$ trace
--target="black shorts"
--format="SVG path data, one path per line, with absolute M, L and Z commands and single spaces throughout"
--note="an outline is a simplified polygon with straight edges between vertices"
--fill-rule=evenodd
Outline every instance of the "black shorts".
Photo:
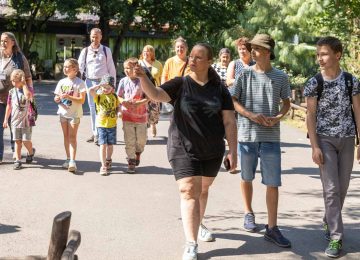
M 185 158 L 174 159 L 169 162 L 171 166 L 176 180 L 187 177 L 199 176 L 212 177 L 216 177 L 220 169 L 223 157 L 215 158 L 214 159 L 197 161 L 196 161 Z

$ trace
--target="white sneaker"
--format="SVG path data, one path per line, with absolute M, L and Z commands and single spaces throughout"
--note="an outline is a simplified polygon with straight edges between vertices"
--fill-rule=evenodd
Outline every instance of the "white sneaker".
M 196 242 L 186 242 L 182 260 L 197 260 L 198 244 L 197 246 Z
M 205 242 L 211 242 L 215 240 L 212 233 L 201 223 L 199 227 L 198 235 L 198 239 Z
M 76 164 L 74 160 L 70 160 L 69 163 L 68 171 L 74 173 L 75 173 L 77 169 Z
M 71 160 L 67 159 L 62 165 L 63 170 L 64 169 L 68 169 L 69 167 L 69 161 Z

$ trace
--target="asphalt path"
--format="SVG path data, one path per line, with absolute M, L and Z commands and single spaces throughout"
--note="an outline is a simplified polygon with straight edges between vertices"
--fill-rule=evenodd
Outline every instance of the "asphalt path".
M 40 114 L 37 125 L 33 130 L 33 141 L 36 152 L 34 163 L 18 171 L 12 169 L 12 156 L 9 144 L 9 131 L 5 129 L 5 161 L 0 167 L 0 258 L 8 256 L 46 255 L 49 244 L 53 217 L 62 211 L 72 211 L 71 228 L 81 232 L 82 241 L 77 253 L 80 259 L 113 260 L 148 260 L 153 259 L 164 260 L 181 259 L 184 243 L 177 186 L 166 157 L 167 130 L 169 125 L 169 119 L 164 115 L 158 125 L 158 135 L 155 139 L 150 135 L 136 173 L 131 175 L 125 172 L 127 167 L 123 138 L 122 123 L 118 123 L 118 144 L 114 147 L 113 170 L 110 176 L 100 176 L 98 172 L 100 167 L 98 147 L 85 141 L 90 136 L 90 117 L 84 104 L 85 115 L 81 121 L 78 134 L 77 175 L 72 174 L 61 168 L 65 155 L 60 124 L 56 111 L 57 107 L 53 100 L 54 82 L 44 81 L 36 86 L 36 93 Z M 263 239 L 266 220 L 265 188 L 261 183 L 260 172 L 254 182 L 254 192 L 253 205 L 257 222 L 262 229 L 256 233 L 248 233 L 242 230 L 243 218 L 243 210 L 239 187 L 239 174 L 232 175 L 221 169 L 211 189 L 204 224 L 215 233 L 216 241 L 211 243 L 199 242 L 199 259 L 326 259 L 323 252 L 327 244 L 321 229 L 323 210 L 322 190 L 318 171 L 311 159 L 311 150 L 304 132 L 282 123 L 282 179 L 283 185 L 280 189 L 279 214 L 278 223 L 284 235 L 290 239 L 293 245 L 291 249 L 283 249 Z M 345 224 L 345 235 L 342 259 L 360 259 L 360 210 L 359 206 L 360 184 L 360 167 L 356 162 L 343 212 L 343 220 Z

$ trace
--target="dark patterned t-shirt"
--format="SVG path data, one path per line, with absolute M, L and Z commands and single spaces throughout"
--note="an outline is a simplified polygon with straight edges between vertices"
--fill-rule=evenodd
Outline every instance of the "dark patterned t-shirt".
M 342 73 L 334 80 L 324 80 L 323 90 L 317 106 L 317 116 L 316 131 L 319 135 L 335 137 L 348 137 L 355 136 L 355 127 L 351 112 L 351 105 L 348 90 L 346 86 L 344 73 Z M 316 79 L 313 76 L 306 84 L 304 90 L 304 97 L 318 97 L 318 84 Z M 359 84 L 358 80 L 353 76 L 353 85 L 352 96 L 356 95 L 360 93 Z
M 228 68 L 223 67 L 222 68 L 219 64 L 215 63 L 211 65 L 217 73 L 219 76 L 223 84 L 226 85 L 227 69 Z

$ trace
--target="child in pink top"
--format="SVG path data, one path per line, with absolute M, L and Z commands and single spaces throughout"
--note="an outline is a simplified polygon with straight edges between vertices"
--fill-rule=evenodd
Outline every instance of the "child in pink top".
M 138 61 L 136 58 L 129 58 L 124 63 L 124 69 L 126 77 L 120 80 L 118 87 L 117 95 L 124 100 L 121 105 L 125 146 L 128 163 L 128 173 L 135 173 L 135 166 L 138 166 L 140 162 L 140 155 L 144 150 L 147 139 L 147 122 L 148 118 L 147 107 L 148 100 L 141 88 L 139 79 L 134 76 L 134 68 Z

